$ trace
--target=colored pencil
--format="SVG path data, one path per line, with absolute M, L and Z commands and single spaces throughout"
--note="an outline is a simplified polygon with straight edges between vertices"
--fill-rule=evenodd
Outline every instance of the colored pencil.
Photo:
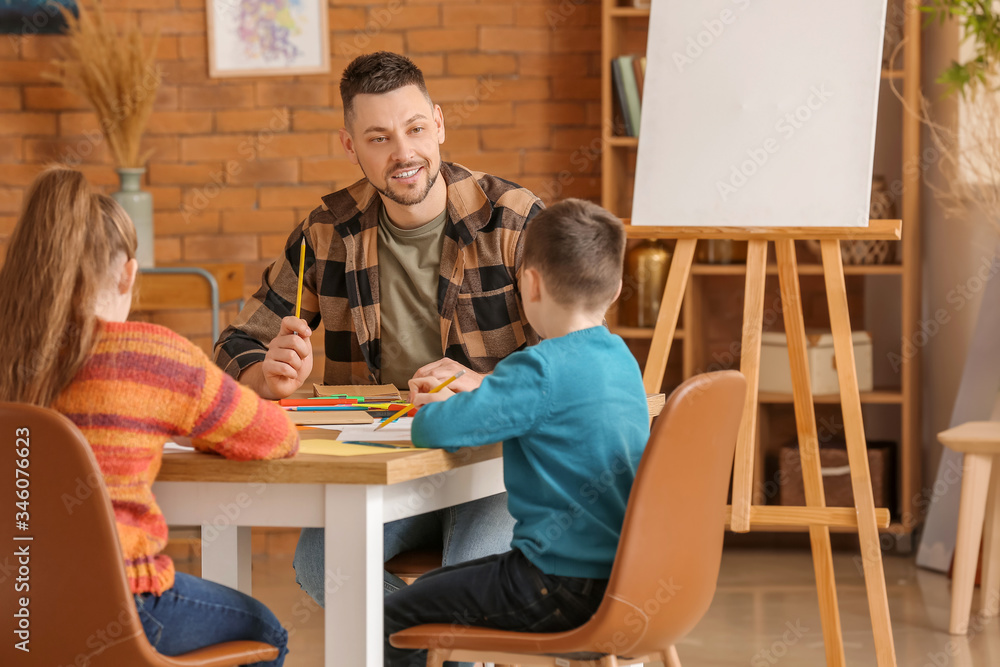
M 324 399 L 320 400 L 296 399 L 280 399 L 278 404 L 284 407 L 301 406 L 307 406 L 311 407 L 329 405 L 359 405 L 358 401 L 351 399 Z
M 394 415 L 382 421 L 374 430 L 378 430 L 402 416 L 415 407 L 411 402 L 405 406 Z M 439 385 L 432 389 L 427 393 L 436 393 L 447 386 L 466 372 L 464 370 L 457 373 Z
M 300 249 L 300 263 L 298 275 L 298 280 L 296 304 L 295 317 L 300 319 L 303 284 L 305 259 L 306 255 L 306 241 L 303 236 Z
M 299 406 L 283 407 L 284 411 L 305 412 L 332 411 L 362 411 L 367 409 L 362 406 L 357 406 L 344 405 L 340 406 Z
M 342 441 L 346 444 L 350 444 L 368 446 L 398 449 L 408 449 L 414 447 L 409 444 L 400 444 L 400 445 L 385 443 L 380 443 L 365 441 Z

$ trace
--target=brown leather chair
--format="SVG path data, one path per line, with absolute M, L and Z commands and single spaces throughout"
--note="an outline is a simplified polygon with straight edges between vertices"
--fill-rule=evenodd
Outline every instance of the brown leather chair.
M 680 665 L 673 644 L 686 635 L 705 614 L 714 595 L 721 559 L 728 487 L 746 387 L 744 377 L 734 370 L 697 376 L 683 383 L 672 393 L 654 426 L 629 499 L 615 562 L 605 596 L 594 617 L 577 629 L 556 633 L 524 633 L 465 626 L 457 633 L 452 625 L 438 624 L 417 626 L 392 635 L 390 642 L 400 648 L 429 649 L 427 667 L 440 667 L 445 660 L 472 661 L 530 665 L 593 665 L 592 661 L 575 661 L 553 656 L 581 653 L 602 654 L 601 666 L 619 665 L 615 656 L 632 658 L 627 663 L 662 662 L 669 666 Z
M 146 640 L 127 582 L 112 509 L 94 454 L 78 429 L 65 417 L 51 410 L 24 404 L 0 403 L 0 483 L 8 514 L 1 523 L 0 538 L 5 545 L 0 560 L 0 577 L 6 572 L 0 594 L 4 640 L 0 649 L 0 664 L 27 667 L 227 667 L 277 659 L 278 649 L 268 644 L 246 641 L 218 644 L 175 657 L 161 656 Z M 16 489 L 28 491 L 26 528 L 18 527 L 14 502 Z M 15 645 L 26 638 L 30 652 L 19 650 Z M 27 556 L 11 555 L 18 549 L 27 550 Z

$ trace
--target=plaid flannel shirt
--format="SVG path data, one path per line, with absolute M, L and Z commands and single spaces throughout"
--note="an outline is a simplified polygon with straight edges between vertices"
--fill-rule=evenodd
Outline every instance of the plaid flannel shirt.
M 325 384 L 362 384 L 380 381 L 380 323 L 377 239 L 379 194 L 365 178 L 349 187 L 321 198 L 324 204 L 316 209 L 290 235 L 283 254 L 264 271 L 262 285 L 216 343 L 215 362 L 235 378 L 247 367 L 264 359 L 267 343 L 279 333 L 281 319 L 295 312 L 301 238 L 307 245 L 301 315 L 314 330 L 321 321 L 325 323 Z M 539 198 L 514 183 L 443 161 L 440 174 L 447 184 L 447 214 L 439 275 L 438 302 L 442 354 L 480 373 L 490 372 L 502 358 L 540 339 L 527 322 L 516 284 L 522 264 L 525 224 L 544 207 Z

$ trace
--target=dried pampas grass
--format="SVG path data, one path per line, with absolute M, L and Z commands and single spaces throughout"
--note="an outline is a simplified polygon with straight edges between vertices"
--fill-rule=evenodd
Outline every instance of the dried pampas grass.
M 981 86 L 967 94 L 959 102 L 959 130 L 947 127 L 932 118 L 928 102 L 923 98 L 920 112 L 939 160 L 939 168 L 946 177 L 945 185 L 939 186 L 931 179 L 925 179 L 925 183 L 935 196 L 946 215 L 952 218 L 963 218 L 973 211 L 978 211 L 1000 236 L 1000 95 L 994 87 Z M 996 82 L 996 74 L 989 78 Z
M 979 213 L 1000 236 L 1000 74 L 995 66 L 981 73 L 981 79 L 972 80 L 957 101 L 959 106 L 957 119 L 947 125 L 937 120 L 932 113 L 931 104 L 926 97 L 921 96 L 918 109 L 910 108 L 894 80 L 890 80 L 891 90 L 907 112 L 915 116 L 927 127 L 930 145 L 922 151 L 918 164 L 904 164 L 902 169 L 919 169 L 923 174 L 923 182 L 935 197 L 946 217 L 953 219 L 967 219 L 971 213 Z M 943 184 L 938 184 L 929 174 L 931 166 L 936 166 L 943 177 Z M 896 49 L 892 57 L 904 46 L 905 40 Z
M 54 61 L 57 71 L 46 76 L 88 100 L 97 115 L 101 130 L 116 165 L 120 168 L 144 167 L 151 151 L 140 153 L 141 139 L 153 107 L 161 78 L 161 68 L 154 62 L 159 35 L 157 31 L 147 49 L 140 29 L 133 25 L 120 32 L 105 14 L 100 2 L 95 2 L 92 10 L 85 11 L 81 5 L 79 18 L 62 8 L 69 27 L 69 39 L 66 58 Z

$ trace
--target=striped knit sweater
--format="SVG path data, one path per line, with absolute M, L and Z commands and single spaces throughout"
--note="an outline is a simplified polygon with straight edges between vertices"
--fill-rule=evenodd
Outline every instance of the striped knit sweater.
M 129 583 L 133 593 L 161 593 L 174 585 L 174 565 L 169 557 L 161 553 L 167 541 L 167 526 L 150 488 L 160 468 L 164 443 L 173 436 L 189 436 L 196 448 L 239 460 L 291 457 L 298 449 L 298 434 L 284 412 L 222 372 L 193 343 L 158 325 L 130 323 L 103 323 L 92 355 L 51 407 L 74 421 L 90 444 L 102 472 L 112 502 Z

